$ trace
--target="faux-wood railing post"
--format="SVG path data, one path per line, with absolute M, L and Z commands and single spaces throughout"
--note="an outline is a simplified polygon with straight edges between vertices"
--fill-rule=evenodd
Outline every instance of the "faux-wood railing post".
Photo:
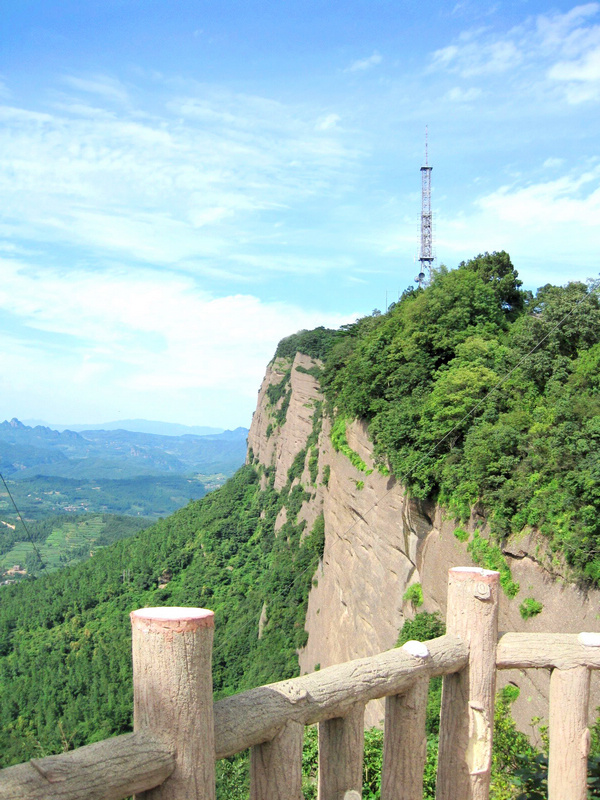
M 362 780 L 364 749 L 364 704 L 357 704 L 346 716 L 329 719 L 319 724 L 319 757 L 318 800 L 353 800 L 362 796 Z
M 496 664 L 499 573 L 477 568 L 453 568 L 449 572 L 447 619 L 447 632 L 461 638 L 469 646 L 469 664 L 463 671 L 445 676 L 443 684 L 436 792 L 436 800 L 488 800 L 491 765 Z
M 423 780 L 427 747 L 425 726 L 429 681 L 428 677 L 419 677 L 405 694 L 386 697 L 385 706 L 384 739 L 381 792 L 381 800 L 423 800 Z
M 147 608 L 131 612 L 134 691 L 134 731 L 145 730 L 172 746 L 176 753 L 176 765 L 172 774 L 161 786 L 136 796 L 137 800 L 215 800 L 215 756 L 211 666 L 214 619 L 214 612 L 198 608 Z
M 549 707 L 549 735 L 550 739 L 548 781 L 548 800 L 585 800 L 587 796 L 587 761 L 590 745 L 590 734 L 587 726 L 590 679 L 590 673 L 587 667 L 580 666 L 565 670 L 555 669 L 551 673 Z
M 272 741 L 251 747 L 250 780 L 250 800 L 303 800 L 302 783 L 302 753 L 304 734 L 304 725 L 289 720 Z

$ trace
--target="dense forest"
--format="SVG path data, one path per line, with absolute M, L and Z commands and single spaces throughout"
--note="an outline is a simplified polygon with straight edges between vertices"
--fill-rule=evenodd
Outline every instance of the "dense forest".
M 368 421 L 381 472 L 391 472 L 415 497 L 437 499 L 460 521 L 476 506 L 490 522 L 492 543 L 471 551 L 484 562 L 500 552 L 505 536 L 530 526 L 540 531 L 581 581 L 600 584 L 600 305 L 594 289 L 580 283 L 525 292 L 506 252 L 481 255 L 451 271 L 441 267 L 427 288 L 410 289 L 384 314 L 375 313 L 337 331 L 321 328 L 296 334 L 280 342 L 275 357 L 289 360 L 298 350 L 322 361 L 314 371 L 325 391 L 326 407 L 315 406 L 313 440 L 319 431 L 323 412 L 334 417 L 334 444 L 344 452 L 345 423 L 356 416 Z M 283 490 L 274 490 L 272 470 L 256 463 L 251 459 L 225 486 L 129 539 L 105 548 L 86 563 L 0 591 L 0 750 L 3 766 L 126 731 L 131 723 L 130 610 L 147 605 L 189 605 L 211 607 L 216 614 L 214 681 L 217 696 L 298 674 L 297 648 L 305 643 L 304 619 L 311 580 L 323 548 L 325 524 L 321 515 L 310 532 L 297 517 L 303 501 L 314 491 L 315 474 L 307 487 L 297 482 L 304 465 L 294 462 Z M 532 763 L 536 755 L 516 734 L 509 718 L 510 697 L 500 702 L 497 723 L 520 751 L 497 756 L 498 772 L 518 769 L 517 754 Z M 235 798 L 244 782 L 236 760 L 223 764 L 221 797 Z M 273 405 L 285 405 L 285 381 L 271 391 Z M 496 798 L 516 797 L 516 784 L 505 787 L 497 781 Z M 276 535 L 275 520 L 285 505 L 288 520 Z M 373 734 L 372 759 L 377 759 L 377 734 Z M 285 412 L 274 420 L 285 425 Z M 313 762 L 306 756 L 307 776 Z
M 390 471 L 415 497 L 436 499 L 458 519 L 466 519 L 475 506 L 486 516 L 497 541 L 530 525 L 545 535 L 554 552 L 564 557 L 582 580 L 600 584 L 600 304 L 596 287 L 575 282 L 563 287 L 545 285 L 534 294 L 523 289 L 507 252 L 480 255 L 455 270 L 440 269 L 426 289 L 408 289 L 384 316 L 377 312 L 337 331 L 322 329 L 297 334 L 282 341 L 276 353 L 281 356 L 298 349 L 324 361 L 321 377 L 330 408 L 338 418 L 366 418 L 381 468 Z
M 217 616 L 213 674 L 215 692 L 218 696 L 298 673 L 296 648 L 305 644 L 304 617 L 309 588 L 324 544 L 322 516 L 301 540 L 304 524 L 296 524 L 296 516 L 305 493 L 301 487 L 276 492 L 269 486 L 261 491 L 256 468 L 244 466 L 225 486 L 139 534 L 105 549 L 83 564 L 0 590 L 0 757 L 2 766 L 99 739 L 130 728 L 132 710 L 129 611 L 149 605 L 194 605 L 212 608 Z M 288 521 L 275 537 L 274 522 L 282 506 L 286 505 Z M 259 639 L 258 628 L 263 606 L 266 619 Z

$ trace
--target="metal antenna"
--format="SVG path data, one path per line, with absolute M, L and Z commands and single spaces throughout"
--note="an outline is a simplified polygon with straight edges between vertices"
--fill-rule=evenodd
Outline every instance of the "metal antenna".
M 435 259 L 433 252 L 432 215 L 431 206 L 431 174 L 432 168 L 428 163 L 428 129 L 426 125 L 425 138 L 425 164 L 421 167 L 422 185 L 421 233 L 419 260 L 421 267 L 419 274 L 414 280 L 421 287 L 427 284 L 431 279 L 431 274 L 432 264 Z

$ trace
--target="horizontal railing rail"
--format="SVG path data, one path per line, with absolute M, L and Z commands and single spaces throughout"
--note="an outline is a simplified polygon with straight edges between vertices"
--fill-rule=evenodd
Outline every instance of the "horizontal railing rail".
M 472 568 L 457 568 L 449 573 L 447 634 L 424 644 L 413 642 L 378 655 L 326 668 L 311 674 L 256 688 L 212 703 L 211 669 L 213 614 L 203 609 L 142 609 L 132 614 L 134 685 L 134 732 L 60 754 L 0 770 L 0 800 L 120 800 L 134 793 L 139 800 L 214 800 L 215 793 L 214 761 L 250 748 L 250 800 L 302 800 L 302 734 L 305 725 L 319 724 L 319 800 L 360 797 L 362 778 L 364 707 L 371 700 L 385 698 L 384 745 L 381 785 L 381 800 L 422 800 L 426 752 L 425 719 L 429 679 L 444 675 L 436 800 L 488 800 L 496 669 L 551 669 L 549 725 L 550 745 L 549 800 L 585 800 L 589 733 L 587 726 L 590 670 L 600 669 L 600 634 L 497 633 L 498 573 Z
M 0 771 L 0 800 L 76 800 L 120 800 L 130 795 L 151 789 L 162 784 L 174 771 L 176 760 L 175 753 L 162 742 L 142 732 L 136 732 L 111 738 L 58 755 L 33 760 Z
M 503 634 L 499 639 L 496 655 L 496 664 L 498 669 L 517 669 L 540 668 L 566 670 L 581 666 L 596 670 L 600 668 L 600 633 L 563 634 L 551 633 L 518 633 L 513 632 Z
M 214 704 L 216 757 L 223 758 L 270 740 L 288 722 L 297 722 L 304 726 L 347 715 L 357 703 L 365 704 L 371 700 L 405 692 L 421 677 L 431 678 L 459 671 L 468 664 L 468 650 L 464 642 L 452 635 L 446 635 L 427 642 L 420 656 L 412 653 L 410 647 L 397 648 L 372 657 L 363 658 L 322 669 L 318 672 L 256 688 L 219 700 Z

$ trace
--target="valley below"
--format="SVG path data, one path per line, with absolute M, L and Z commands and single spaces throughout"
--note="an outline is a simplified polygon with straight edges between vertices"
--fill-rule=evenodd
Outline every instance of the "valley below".
M 14 419 L 0 423 L 0 470 L 6 482 L 0 489 L 0 580 L 9 583 L 44 570 L 56 569 L 90 557 L 96 550 L 147 527 L 156 519 L 170 514 L 190 501 L 199 499 L 223 484 L 245 459 L 247 430 L 243 428 L 220 433 L 167 435 L 120 429 L 106 430 L 59 431 L 41 425 L 30 427 Z

